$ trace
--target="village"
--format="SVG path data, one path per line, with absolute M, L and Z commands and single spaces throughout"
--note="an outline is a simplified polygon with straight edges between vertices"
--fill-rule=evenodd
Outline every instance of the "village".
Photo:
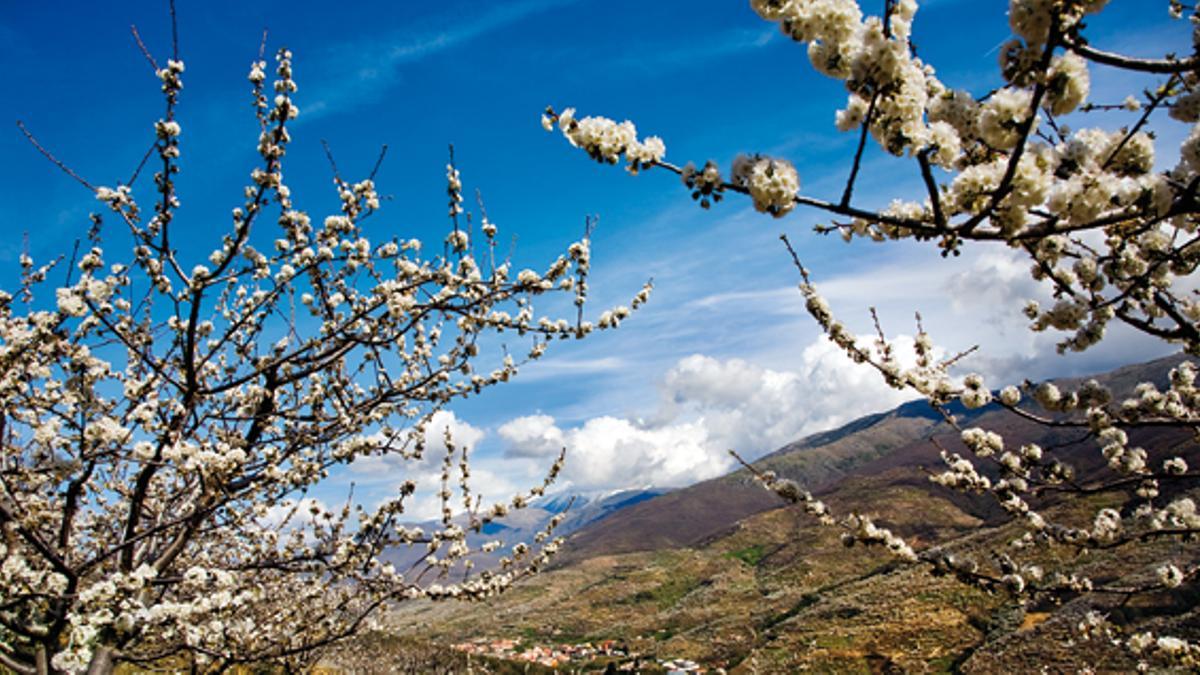
M 505 638 L 497 639 L 478 638 L 473 640 L 454 644 L 452 648 L 463 653 L 525 663 L 533 663 L 553 669 L 586 666 L 590 664 L 606 664 L 605 672 L 640 672 L 644 670 L 663 671 L 669 673 L 703 673 L 710 672 L 693 661 L 686 659 L 659 660 L 642 656 L 616 640 L 604 640 L 597 643 L 587 642 L 576 644 L 543 645 Z

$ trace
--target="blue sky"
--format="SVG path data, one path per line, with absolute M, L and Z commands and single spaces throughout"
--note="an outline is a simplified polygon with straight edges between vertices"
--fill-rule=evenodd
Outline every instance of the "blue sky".
M 371 225 L 379 235 L 438 239 L 444 234 L 446 145 L 452 142 L 468 190 L 481 189 L 491 218 L 517 239 L 516 266 L 538 267 L 580 235 L 586 214 L 601 216 L 594 238 L 594 308 L 625 301 L 651 276 L 658 286 L 650 304 L 616 331 L 556 348 L 512 383 L 454 408 L 453 425 L 476 442 L 481 489 L 495 496 L 536 476 L 553 447 L 569 445 L 568 479 L 578 488 L 601 489 L 646 483 L 679 484 L 724 472 L 726 446 L 756 457 L 794 438 L 901 400 L 822 343 L 802 306 L 779 234 L 789 233 L 839 313 L 860 333 L 868 329 L 867 306 L 878 305 L 890 333 L 912 334 L 912 312 L 920 309 L 934 338 L 951 350 L 982 343 L 981 355 L 967 366 L 1002 379 L 1092 371 L 1163 354 L 1164 347 L 1119 334 L 1096 352 L 1070 358 L 1053 356 L 1052 340 L 1023 332 L 1019 307 L 1038 291 L 1007 251 L 974 246 L 959 260 L 944 262 L 932 246 L 853 244 L 811 234 L 821 214 L 799 210 L 781 221 L 758 215 L 736 198 L 702 212 L 673 175 L 652 171 L 636 177 L 593 162 L 539 126 L 540 110 L 547 104 L 636 122 L 641 133 L 662 135 L 671 161 L 715 159 L 724 166 L 740 151 L 788 157 L 799 169 L 805 194 L 831 199 L 840 193 L 856 136 L 838 133 L 831 122 L 845 100 L 839 83 L 813 72 L 803 51 L 740 1 L 523 0 L 429 3 L 179 2 L 180 49 L 187 66 L 179 111 L 184 154 L 177 242 L 200 257 L 210 249 L 254 163 L 256 131 L 245 76 L 266 26 L 269 52 L 286 45 L 294 51 L 300 118 L 294 128 L 286 175 L 301 208 L 322 216 L 337 209 L 319 139 L 328 140 L 346 177 L 364 177 L 384 143 L 391 147 L 376 184 L 390 199 Z M 94 199 L 30 148 L 11 121 L 23 119 L 42 142 L 93 183 L 110 185 L 126 178 L 149 145 L 161 108 L 156 81 L 128 34 L 134 23 L 160 61 L 170 54 L 166 2 L 7 4 L 0 20 L 0 108 L 0 157 L 3 282 L 11 286 L 24 235 L 36 260 L 54 257 L 85 232 Z M 922 4 L 913 31 L 918 50 L 948 84 L 983 94 L 998 83 L 997 50 L 1009 36 L 1003 1 L 940 0 Z M 1167 1 L 1115 0 L 1088 33 L 1097 45 L 1147 54 L 1188 43 L 1187 28 L 1166 19 Z M 871 151 L 856 192 L 867 206 L 918 194 L 916 166 Z M 406 475 L 431 469 L 383 461 L 350 477 L 379 495 Z M 1093 69 L 1093 101 L 1119 103 L 1131 83 Z M 1182 131 L 1163 127 L 1161 153 L 1173 155 Z

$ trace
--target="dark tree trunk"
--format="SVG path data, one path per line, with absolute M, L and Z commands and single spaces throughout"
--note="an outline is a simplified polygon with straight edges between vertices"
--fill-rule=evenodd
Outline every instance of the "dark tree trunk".
M 109 675 L 114 671 L 115 665 L 114 652 L 111 647 L 103 646 L 98 646 L 95 651 L 91 661 L 88 666 L 87 675 Z

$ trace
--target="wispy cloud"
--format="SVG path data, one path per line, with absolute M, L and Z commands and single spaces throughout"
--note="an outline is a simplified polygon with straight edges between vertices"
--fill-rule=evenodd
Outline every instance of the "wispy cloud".
M 522 382 L 530 382 L 566 376 L 577 377 L 584 375 L 588 375 L 609 373 L 623 369 L 629 365 L 626 359 L 618 357 L 602 357 L 598 358 L 576 358 L 568 360 L 559 359 L 536 362 L 522 368 L 521 376 Z
M 799 293 L 794 286 L 745 291 L 720 292 L 707 295 L 688 302 L 684 307 L 688 310 L 713 310 L 728 311 L 735 310 L 761 316 L 780 314 L 800 316 L 804 314 Z
M 532 15 L 576 2 L 578 0 L 526 0 L 518 2 L 488 4 L 470 21 L 446 20 L 453 28 L 442 30 L 400 30 L 372 40 L 360 40 L 335 46 L 328 51 L 336 58 L 323 60 L 337 66 L 336 73 L 314 87 L 316 97 L 305 109 L 302 118 L 307 121 L 379 99 L 399 78 L 401 66 L 417 62 L 467 43 L 484 35 L 516 23 Z
M 637 69 L 658 74 L 680 67 L 691 67 L 727 56 L 760 48 L 770 44 L 779 34 L 778 29 L 773 26 L 768 28 L 730 30 L 717 37 L 701 41 L 692 41 L 685 44 L 662 45 L 651 51 L 641 46 L 635 51 L 628 52 L 609 63 L 608 67 Z

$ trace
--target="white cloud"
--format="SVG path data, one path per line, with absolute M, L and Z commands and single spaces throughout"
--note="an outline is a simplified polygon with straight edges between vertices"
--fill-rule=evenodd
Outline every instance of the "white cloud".
M 612 489 L 642 485 L 679 486 L 718 476 L 733 468 L 727 450 L 734 449 L 747 458 L 756 458 L 806 434 L 829 428 L 868 413 L 892 407 L 912 396 L 889 389 L 869 366 L 854 363 L 823 337 L 803 350 L 802 368 L 788 371 L 765 368 L 740 359 L 719 359 L 697 353 L 679 360 L 661 379 L 659 409 L 648 419 L 599 416 L 567 429 L 558 427 L 552 416 L 541 414 L 517 418 L 499 427 L 498 434 L 507 444 L 509 457 L 549 458 L 566 446 L 568 453 L 564 476 L 576 489 Z M 911 339 L 901 339 L 900 346 L 911 345 Z
M 286 499 L 269 508 L 265 516 L 259 520 L 266 527 L 272 528 L 282 526 L 295 527 L 311 521 L 322 513 L 329 512 L 329 508 L 325 503 L 318 499 L 311 497 L 305 497 L 298 500 Z
M 878 372 L 868 365 L 854 362 L 828 339 L 822 337 L 805 348 L 803 355 L 802 389 L 798 393 L 795 403 L 798 409 L 804 410 L 805 421 L 801 431 L 805 434 L 826 430 L 870 413 L 887 410 L 915 397 L 911 392 L 897 390 L 887 386 Z M 897 359 L 906 366 L 911 366 L 914 359 L 913 338 L 900 334 L 892 340 Z M 783 442 L 795 440 L 795 436 Z
M 575 485 L 586 481 L 595 487 L 611 488 L 646 484 L 682 485 L 723 474 L 729 463 L 722 450 L 712 443 L 707 429 L 701 423 L 687 422 L 654 428 L 641 427 L 633 421 L 609 417 L 600 417 L 588 421 L 581 427 L 570 431 L 568 450 L 576 449 L 571 458 L 575 467 L 565 474 Z
M 500 428 L 499 433 L 509 444 L 509 453 L 514 456 L 532 457 L 549 449 L 543 441 L 548 436 L 560 437 L 568 452 L 563 476 L 573 488 L 584 490 L 612 489 L 634 486 L 679 486 L 717 476 L 729 469 L 730 460 L 710 436 L 708 430 L 701 423 L 687 422 L 649 427 L 639 425 L 637 421 L 607 416 L 590 419 L 580 426 L 564 430 L 554 426 L 552 419 L 544 415 L 515 419 Z M 531 436 L 521 432 L 538 427 L 544 429 L 541 436 Z
M 831 304 L 834 314 L 862 336 L 873 330 L 868 307 L 876 308 L 890 337 L 898 330 L 911 331 L 914 327 L 913 314 L 918 311 L 933 342 L 949 354 L 979 347 L 957 366 L 957 373 L 979 372 L 995 387 L 1022 381 L 1101 372 L 1121 365 L 1152 359 L 1175 350 L 1170 344 L 1142 335 L 1114 321 L 1104 342 L 1082 353 L 1057 354 L 1055 346 L 1070 334 L 1057 331 L 1032 332 L 1022 309 L 1030 298 L 1045 304 L 1052 301 L 1049 285 L 1031 279 L 1031 263 L 1023 251 L 974 243 L 967 245 L 959 258 L 939 259 L 932 251 L 897 248 L 895 256 L 884 264 L 851 273 L 815 279 L 817 290 Z M 780 359 L 781 350 L 771 352 L 770 358 Z
M 1031 264 L 1028 257 L 1011 249 L 989 248 L 971 258 L 969 268 L 948 275 L 944 289 L 949 297 L 953 310 L 958 313 L 977 311 L 983 305 L 991 309 L 989 318 L 994 325 L 1005 324 L 1004 317 L 1022 316 L 1015 311 L 994 311 L 1005 308 L 1015 310 L 1023 306 L 1026 300 L 1047 297 L 1046 289 L 1032 278 L 1030 272 Z
M 665 375 L 663 388 L 664 410 L 672 417 L 690 417 L 699 420 L 709 431 L 711 437 L 724 447 L 737 449 L 741 454 L 756 457 L 789 443 L 804 435 L 833 427 L 863 415 L 893 407 L 914 396 L 887 387 L 874 369 L 864 364 L 856 364 L 826 338 L 820 337 L 802 349 L 799 366 L 791 371 L 765 368 L 740 359 L 721 360 L 696 354 L 681 360 Z M 899 357 L 903 360 L 911 354 L 912 339 L 901 335 L 895 340 Z
M 562 432 L 554 423 L 554 417 L 540 414 L 520 417 L 510 421 L 499 427 L 498 432 L 500 436 L 510 442 L 510 455 L 518 457 L 553 457 L 564 447 L 565 440 Z
M 745 291 L 720 292 L 704 296 L 687 303 L 684 307 L 696 310 L 717 311 L 730 311 L 737 308 L 743 311 L 751 311 L 760 316 L 779 314 L 786 315 L 803 315 L 802 303 L 798 300 L 800 296 L 795 286 L 786 286 Z

